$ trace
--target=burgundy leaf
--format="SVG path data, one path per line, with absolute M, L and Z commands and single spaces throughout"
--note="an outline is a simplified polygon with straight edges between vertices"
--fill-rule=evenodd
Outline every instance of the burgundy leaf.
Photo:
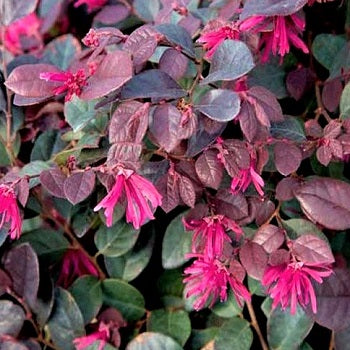
M 297 101 L 301 99 L 304 95 L 307 92 L 314 86 L 315 76 L 314 72 L 310 68 L 306 68 L 302 67 L 304 68 L 299 68 L 289 73 L 287 77 L 286 82 L 287 89 L 291 96 Z
M 284 231 L 280 228 L 276 226 L 269 224 L 260 227 L 257 231 L 252 241 L 262 246 L 265 250 L 269 254 L 278 249 L 283 243 L 285 238 Z
M 118 5 L 107 5 L 102 7 L 101 11 L 98 12 L 96 16 L 94 16 L 94 22 L 98 22 L 102 23 L 106 25 L 113 25 L 127 18 L 130 13 L 130 11 L 127 7 L 120 4 L 116 4 Z
M 297 178 L 289 177 L 283 179 L 277 184 L 275 198 L 279 200 L 280 201 L 288 201 L 294 198 L 294 192 L 300 184 L 300 183 Z
M 91 193 L 94 188 L 95 182 L 95 173 L 91 170 L 75 173 L 74 173 L 65 180 L 64 185 L 64 192 L 67 199 L 74 205 L 82 201 L 88 197 Z
M 156 186 L 158 190 L 162 196 L 162 203 L 161 208 L 167 213 L 174 209 L 174 208 L 180 204 L 180 199 L 179 188 L 178 184 L 175 180 L 175 177 L 168 174 L 167 174 L 163 176 L 157 181 Z
M 302 160 L 302 154 L 300 150 L 296 145 L 288 143 L 282 142 L 276 142 L 274 149 L 274 155 L 276 167 L 281 174 L 286 176 L 290 174 L 298 169 Z
M 183 176 L 179 175 L 179 193 L 181 198 L 186 205 L 193 208 L 195 204 L 196 199 L 196 195 L 192 181 L 185 176 Z
M 317 150 L 316 152 L 316 156 L 318 160 L 322 165 L 327 166 L 329 166 L 328 165 L 332 158 L 332 151 L 330 147 L 325 145 L 321 145 Z
M 223 167 L 221 163 L 217 157 L 217 153 L 213 150 L 209 150 L 202 153 L 197 160 L 195 164 L 196 173 L 204 186 L 213 188 L 218 189 L 220 185 L 222 179 L 223 171 Z
M 29 196 L 29 182 L 27 178 L 22 178 L 16 187 L 17 193 L 17 198 L 23 207 L 25 207 L 26 204 Z
M 7 290 L 11 289 L 12 287 L 12 283 L 11 279 L 7 273 L 4 270 L 0 269 L 0 296 L 7 292 Z
M 297 238 L 293 243 L 292 248 L 293 253 L 303 262 L 311 264 L 315 264 L 319 263 L 326 264 L 331 264 L 335 261 L 331 250 L 329 245 L 326 241 L 315 235 L 311 233 L 310 234 L 306 233 Z
M 257 208 L 255 219 L 257 224 L 259 226 L 265 223 L 271 216 L 274 212 L 275 208 L 275 204 L 271 201 L 269 200 L 265 200 L 262 202 L 260 202 L 260 204 Z
M 269 265 L 274 266 L 283 265 L 281 264 L 289 263 L 290 259 L 290 252 L 284 249 L 279 249 L 277 250 L 272 252 L 270 256 L 269 257 Z
M 307 121 L 306 121 L 304 125 L 305 127 L 305 131 L 306 135 L 315 139 L 321 138 L 323 135 L 323 130 L 317 120 L 312 119 Z
M 175 49 L 169 47 L 163 54 L 160 59 L 159 64 L 159 69 L 165 72 L 175 80 L 177 80 L 184 76 L 187 70 L 188 64 L 188 60 L 182 53 Z
M 266 252 L 262 246 L 254 242 L 247 242 L 241 247 L 239 255 L 240 256 L 240 260 L 243 266 L 246 270 L 248 275 L 254 279 L 261 280 L 268 262 L 268 256 Z
M 329 178 L 313 178 L 298 188 L 295 192 L 296 197 L 299 201 L 302 209 L 305 214 L 311 221 L 320 223 L 322 225 L 327 228 L 337 230 L 342 230 L 350 228 L 350 185 L 342 181 Z
M 109 166 L 115 165 L 119 163 L 122 163 L 128 167 L 135 170 L 139 168 L 139 159 L 142 152 L 142 145 L 140 144 L 129 142 L 117 142 L 111 146 L 108 152 L 107 161 Z
M 240 113 L 238 117 L 240 124 L 241 129 L 245 137 L 246 137 L 249 142 L 253 141 L 257 133 L 258 125 L 257 119 L 256 118 L 254 109 L 252 105 L 246 101 L 242 101 L 241 106 Z
M 327 80 L 322 91 L 322 101 L 325 107 L 331 112 L 335 112 L 338 107 L 340 102 L 340 98 L 343 90 L 343 85 L 340 79 L 335 79 L 333 80 Z
M 63 189 L 64 183 L 66 179 L 66 175 L 58 168 L 54 168 L 54 169 L 45 170 L 40 173 L 40 182 L 45 189 L 51 194 L 56 197 L 63 198 L 65 198 L 64 190 Z

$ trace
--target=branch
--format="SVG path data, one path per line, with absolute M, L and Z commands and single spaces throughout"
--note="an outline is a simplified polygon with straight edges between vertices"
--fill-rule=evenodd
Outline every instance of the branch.
M 246 302 L 246 303 L 251 320 L 251 325 L 255 330 L 258 336 L 261 346 L 263 350 L 269 350 L 267 343 L 266 343 L 261 331 L 258 323 L 256 317 L 253 306 L 252 306 L 251 302 Z

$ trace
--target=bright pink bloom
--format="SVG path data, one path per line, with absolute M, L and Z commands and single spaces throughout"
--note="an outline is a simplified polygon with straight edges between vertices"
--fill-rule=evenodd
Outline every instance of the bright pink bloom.
M 197 42 L 204 43 L 203 48 L 208 50 L 204 58 L 210 59 L 213 55 L 220 44 L 227 39 L 239 40 L 240 33 L 237 27 L 233 24 L 227 25 L 221 27 L 221 28 L 203 33 L 201 35 Z
M 89 13 L 94 11 L 100 8 L 106 4 L 107 2 L 107 0 L 77 0 L 74 5 L 74 7 L 78 7 L 84 4 L 87 6 L 87 9 Z
M 239 29 L 242 31 L 247 31 L 251 30 L 255 32 L 261 32 L 262 34 L 260 41 L 260 46 L 266 45 L 262 57 L 262 62 L 268 62 L 270 51 L 275 55 L 279 54 L 282 57 L 286 55 L 290 50 L 290 44 L 301 50 L 305 53 L 309 52 L 308 48 L 299 36 L 303 31 L 305 27 L 305 21 L 295 14 L 288 16 L 274 16 L 270 17 L 262 16 L 254 16 L 243 21 L 240 25 Z M 272 30 L 270 30 L 271 24 L 272 26 Z
M 9 230 L 9 234 L 11 239 L 19 239 L 21 232 L 22 222 L 19 210 L 16 199 L 16 196 L 13 188 L 4 184 L 0 184 L 0 216 L 1 214 L 0 229 L 5 224 L 11 221 Z
M 193 230 L 194 232 L 192 243 L 192 251 L 195 253 L 202 253 L 210 259 L 216 258 L 222 254 L 225 241 L 229 243 L 232 241 L 226 232 L 227 230 L 231 230 L 236 233 L 238 240 L 244 232 L 239 225 L 234 221 L 222 215 L 203 217 L 201 220 L 197 220 L 183 221 L 186 230 Z
M 219 297 L 221 302 L 226 301 L 228 296 L 228 289 L 227 284 L 229 284 L 239 305 L 242 306 L 244 300 L 250 301 L 251 297 L 249 292 L 239 279 L 234 276 L 224 264 L 217 259 L 208 259 L 204 254 L 190 254 L 187 256 L 196 258 L 192 265 L 186 268 L 184 272 L 186 276 L 183 282 L 186 283 L 186 297 L 196 296 L 197 297 L 193 307 L 197 310 L 201 310 L 209 301 L 209 307 L 212 307 Z
M 83 252 L 77 249 L 68 249 L 63 257 L 61 269 L 58 280 L 57 279 L 57 284 L 64 287 L 64 288 L 68 288 L 74 281 L 77 278 L 84 275 L 92 275 L 98 277 L 99 275 L 97 269 Z
M 264 196 L 264 191 L 263 193 L 262 187 L 264 186 L 264 182 L 262 178 L 255 170 L 254 162 L 251 162 L 250 168 L 246 169 L 241 169 L 240 172 L 239 176 L 236 177 L 232 179 L 231 186 L 231 193 L 236 194 L 240 191 L 245 192 L 251 183 L 252 183 L 259 194 L 260 196 Z
M 311 302 L 312 311 L 316 314 L 317 310 L 316 296 L 310 278 L 319 283 L 323 283 L 322 278 L 330 276 L 332 273 L 332 269 L 328 266 L 322 263 L 316 264 L 308 264 L 295 261 L 288 264 L 284 264 L 275 266 L 269 266 L 266 270 L 261 283 L 266 286 L 269 294 L 273 300 L 272 308 L 275 308 L 279 303 L 283 310 L 290 305 L 291 310 L 291 314 L 295 314 L 297 305 L 298 302 L 303 308 Z
M 128 223 L 132 222 L 135 229 L 139 229 L 141 225 L 145 224 L 146 219 L 154 219 L 153 213 L 149 204 L 148 200 L 151 204 L 153 209 L 161 205 L 162 197 L 151 182 L 136 173 L 132 170 L 120 169 L 116 177 L 114 186 L 104 199 L 93 209 L 97 211 L 105 207 L 105 214 L 108 227 L 112 226 L 114 208 L 120 198 L 123 191 L 124 190 L 127 199 L 126 218 Z
M 75 338 L 73 342 L 76 348 L 76 350 L 84 350 L 95 342 L 99 340 L 100 341 L 99 345 L 98 350 L 102 350 L 110 337 L 110 331 L 109 326 L 101 322 L 99 325 L 99 330 L 87 336 L 83 336 L 81 337 Z
M 333 0 L 309 0 L 308 3 L 309 6 L 311 6 L 316 2 L 320 3 L 324 3 L 332 1 L 335 1 Z
M 34 12 L 20 19 L 19 19 L 8 26 L 2 29 L 4 32 L 4 44 L 6 48 L 10 52 L 15 55 L 22 54 L 23 50 L 21 40 L 25 37 L 29 38 L 33 37 L 37 39 L 34 45 L 35 46 L 30 48 L 32 49 L 36 48 L 42 44 L 42 37 L 40 33 L 40 28 L 41 22 Z
M 83 69 L 79 69 L 76 73 L 72 73 L 68 71 L 64 72 L 65 71 L 59 72 L 44 72 L 40 74 L 40 79 L 48 81 L 62 82 L 61 86 L 55 88 L 53 91 L 55 95 L 59 95 L 65 92 L 67 92 L 65 99 L 66 102 L 71 100 L 72 96 L 74 95 L 80 96 L 83 87 L 87 85 L 85 73 Z

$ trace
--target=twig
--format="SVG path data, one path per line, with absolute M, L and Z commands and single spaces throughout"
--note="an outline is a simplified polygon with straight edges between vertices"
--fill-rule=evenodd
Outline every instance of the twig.
M 328 123 L 332 121 L 332 118 L 330 117 L 323 104 L 320 89 L 320 83 L 318 80 L 315 84 L 315 91 L 317 103 L 318 109 L 317 107 L 316 113 L 316 117 L 317 119 L 319 115 L 323 115 L 327 121 Z
M 258 336 L 261 346 L 263 350 L 269 350 L 267 343 L 266 343 L 261 331 L 258 323 L 256 317 L 253 306 L 252 306 L 251 302 L 246 302 L 246 303 L 251 320 L 251 325 L 255 330 Z
M 334 331 L 332 331 L 331 336 L 329 347 L 329 350 L 334 350 L 335 348 L 335 335 Z

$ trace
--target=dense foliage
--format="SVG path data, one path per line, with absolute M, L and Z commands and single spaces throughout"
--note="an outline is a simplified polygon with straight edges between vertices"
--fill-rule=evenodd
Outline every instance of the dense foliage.
M 0 220 L 1 267 L 0 272 L 0 348 L 23 350 L 52 349 L 202 350 L 257 349 L 350 349 L 350 239 L 346 232 L 350 227 L 350 188 L 348 163 L 350 159 L 350 47 L 348 42 L 350 9 L 347 1 L 289 0 L 0 0 L 0 29 L 2 88 L 0 95 Z

